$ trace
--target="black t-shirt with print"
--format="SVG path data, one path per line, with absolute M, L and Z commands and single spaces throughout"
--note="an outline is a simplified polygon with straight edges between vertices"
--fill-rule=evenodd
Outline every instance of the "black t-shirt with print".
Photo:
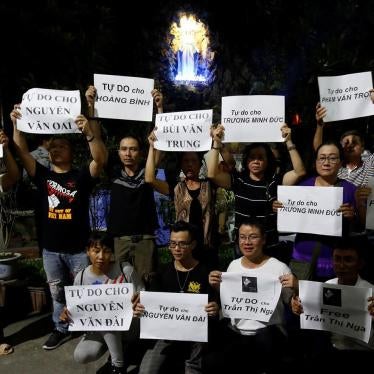
M 41 244 L 43 248 L 57 252 L 78 252 L 84 250 L 89 236 L 89 195 L 96 181 L 90 174 L 88 167 L 78 170 L 73 170 L 63 173 L 57 173 L 48 169 L 37 162 L 36 165 L 36 172 L 33 182 L 37 186 L 40 198 L 41 207 L 40 208 Z
M 177 293 L 181 292 L 203 294 L 208 294 L 211 296 L 214 290 L 210 287 L 208 279 L 209 272 L 203 264 L 199 263 L 191 270 L 188 272 L 177 271 L 174 265 L 174 261 L 160 266 L 158 271 L 151 281 L 150 287 L 150 291 L 161 292 L 172 292 Z

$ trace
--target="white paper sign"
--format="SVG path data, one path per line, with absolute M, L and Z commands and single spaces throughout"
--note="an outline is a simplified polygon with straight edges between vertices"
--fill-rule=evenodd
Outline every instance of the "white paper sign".
M 367 343 L 370 337 L 371 327 L 371 317 L 368 311 L 368 304 L 367 300 L 372 294 L 372 288 L 363 288 L 352 286 L 347 286 L 307 281 L 299 281 L 299 294 L 303 307 L 304 312 L 300 316 L 300 325 L 302 329 L 309 329 L 329 331 L 362 340 Z
M 374 115 L 374 105 L 371 100 L 369 91 L 373 86 L 372 76 L 371 72 L 364 72 L 362 73 L 350 74 L 346 75 L 325 77 L 318 77 L 320 100 L 322 106 L 326 107 L 327 113 L 324 119 L 325 122 L 336 121 Z
M 341 213 L 337 211 L 343 203 L 343 187 L 325 187 L 303 186 L 278 186 L 278 195 L 277 199 L 283 203 L 283 207 L 278 210 L 277 227 L 279 232 L 288 232 L 309 233 L 325 235 L 338 236 L 342 236 L 342 217 Z
M 371 187 L 371 193 L 368 197 L 367 201 L 367 205 L 366 224 L 366 228 L 369 229 L 374 230 L 374 177 L 369 177 L 368 180 L 368 186 Z
M 153 105 L 153 99 L 151 93 L 154 87 L 154 80 L 152 79 L 122 76 L 94 74 L 94 84 L 97 90 L 97 96 L 95 106 L 95 116 L 102 118 L 142 121 L 152 121 Z
M 185 341 L 207 342 L 208 316 L 204 309 L 208 302 L 208 294 L 202 294 L 176 293 L 154 292 L 140 291 L 140 302 L 144 305 L 145 309 L 144 315 L 140 318 L 140 338 L 145 339 L 159 339 Z
M 0 144 L 0 158 L 3 158 L 3 153 L 4 155 L 3 150 L 3 144 Z
M 133 283 L 119 283 L 117 284 L 110 284 L 71 286 L 65 287 L 65 294 L 67 306 L 73 323 L 69 327 L 69 331 L 128 331 L 132 320 L 132 307 L 131 298 L 133 294 Z
M 231 318 L 236 318 L 260 321 L 265 322 L 269 321 L 277 305 L 281 292 L 281 284 L 279 279 L 261 276 L 257 276 L 255 272 L 251 272 L 251 275 L 244 273 L 223 272 L 222 275 L 222 282 L 220 286 L 220 293 L 222 312 L 224 317 Z
M 155 133 L 157 140 L 155 143 L 155 148 L 159 150 L 168 151 L 208 151 L 211 147 L 211 143 L 210 128 L 212 124 L 212 120 L 213 110 L 202 110 L 198 111 L 192 111 L 156 114 L 156 128 Z
M 23 96 L 21 106 L 22 119 L 17 120 L 17 128 L 23 132 L 43 134 L 81 133 L 80 132 L 74 121 L 81 112 L 81 104 L 79 91 L 69 91 L 34 88 L 27 91 Z
M 222 109 L 221 122 L 225 128 L 225 135 L 224 142 L 283 142 L 280 129 L 283 125 L 285 121 L 285 101 L 284 96 L 260 95 L 254 95 L 252 96 L 236 96 L 222 97 Z

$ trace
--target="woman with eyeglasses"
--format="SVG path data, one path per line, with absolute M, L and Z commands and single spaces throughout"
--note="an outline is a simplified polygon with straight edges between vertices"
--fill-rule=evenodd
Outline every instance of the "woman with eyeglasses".
M 315 166 L 316 175 L 309 178 L 298 185 L 303 186 L 334 187 L 343 187 L 343 203 L 339 209 L 343 217 L 343 234 L 349 233 L 350 229 L 356 218 L 356 209 L 355 196 L 356 188 L 352 183 L 338 178 L 338 173 L 343 161 L 343 150 L 339 143 L 332 142 L 325 142 L 318 147 L 316 151 Z M 292 256 L 295 260 L 311 262 L 313 253 L 318 245 L 320 251 L 317 262 L 314 276 L 315 280 L 319 280 L 323 281 L 332 277 L 334 274 L 332 263 L 332 246 L 336 238 L 331 236 L 297 233 Z M 274 205 L 275 208 L 279 207 L 276 202 Z
M 276 249 L 279 239 L 278 237 L 276 215 L 272 208 L 272 203 L 276 198 L 278 185 L 295 185 L 306 173 L 302 160 L 291 137 L 291 130 L 285 123 L 280 130 L 289 154 L 292 165 L 292 170 L 285 172 L 278 173 L 275 157 L 269 145 L 265 143 L 252 143 L 246 146 L 243 152 L 241 173 L 234 169 L 231 172 L 218 169 L 219 154 L 227 161 L 231 156 L 222 143 L 224 136 L 224 126 L 218 125 L 212 132 L 213 145 L 207 157 L 208 175 L 217 186 L 234 191 L 235 197 L 235 230 L 237 231 L 241 223 L 249 218 L 257 218 L 265 227 L 267 239 L 267 250 L 274 255 L 278 254 Z
M 279 367 L 281 348 L 286 341 L 285 328 L 285 306 L 289 305 L 294 288 L 297 284 L 296 279 L 287 265 L 273 257 L 266 255 L 263 250 L 266 242 L 265 228 L 258 220 L 253 218 L 242 222 L 239 227 L 238 234 L 238 243 L 242 256 L 232 261 L 227 268 L 228 273 L 240 273 L 242 277 L 242 293 L 250 298 L 256 298 L 256 291 L 250 289 L 246 280 L 250 277 L 256 277 L 258 290 L 262 289 L 261 278 L 270 278 L 281 283 L 282 290 L 275 308 L 268 322 L 259 321 L 252 319 L 232 318 L 224 328 L 221 340 L 221 347 L 207 356 L 204 362 L 204 373 L 214 373 L 243 372 L 243 367 L 248 367 L 248 360 L 249 356 L 257 358 L 251 361 L 250 368 L 252 373 L 269 372 L 283 372 Z M 216 270 L 209 273 L 209 283 L 219 293 L 222 280 L 222 273 Z

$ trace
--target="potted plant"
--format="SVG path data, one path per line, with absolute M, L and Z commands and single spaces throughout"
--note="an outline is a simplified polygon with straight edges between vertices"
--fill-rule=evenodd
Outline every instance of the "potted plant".
M 45 272 L 44 270 L 42 258 L 26 258 L 19 261 L 19 272 L 23 279 L 26 283 L 27 290 L 30 297 L 31 314 L 39 313 L 49 311 L 51 304 L 51 300 Z

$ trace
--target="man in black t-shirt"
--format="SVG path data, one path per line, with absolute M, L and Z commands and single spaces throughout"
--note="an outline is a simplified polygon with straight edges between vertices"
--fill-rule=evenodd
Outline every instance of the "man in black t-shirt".
M 40 213 L 42 230 L 40 241 L 43 248 L 43 262 L 53 301 L 53 321 L 55 325 L 55 329 L 43 346 L 44 349 L 49 350 L 56 348 L 70 337 L 67 324 L 60 321 L 59 317 L 65 304 L 64 286 L 71 285 L 75 275 L 88 265 L 85 249 L 89 233 L 89 220 L 88 215 L 89 195 L 96 179 L 101 172 L 106 161 L 107 152 L 99 134 L 96 123 L 87 120 L 83 115 L 79 115 L 75 121 L 78 127 L 87 140 L 93 160 L 88 166 L 78 170 L 72 170 L 73 153 L 72 146 L 66 138 L 56 137 L 51 140 L 49 155 L 52 165 L 52 171 L 39 163 L 30 155 L 24 134 L 17 129 L 16 123 L 21 117 L 19 105 L 15 105 L 11 117 L 14 127 L 14 141 L 16 149 L 24 167 L 36 186 L 40 201 Z M 86 96 L 96 94 L 91 87 L 86 91 Z
M 153 189 L 150 184 L 145 183 L 145 170 L 142 164 L 142 141 L 137 136 L 130 134 L 122 138 L 119 145 L 118 155 L 122 165 L 121 173 L 113 180 L 111 188 L 111 200 L 108 221 L 108 231 L 114 238 L 114 247 L 115 257 L 117 261 L 122 262 L 126 261 L 132 264 L 139 275 L 147 283 L 147 276 L 155 269 L 155 262 L 157 259 L 155 249 L 155 231 L 158 225 L 157 220 L 156 208 Z M 159 114 L 163 112 L 163 97 L 160 91 L 154 89 L 151 93 Z
M 119 151 L 119 156 L 123 167 L 119 176 L 112 181 L 111 194 L 111 199 L 108 223 L 108 231 L 114 238 L 115 259 L 120 262 L 126 261 L 132 264 L 139 275 L 144 279 L 154 268 L 153 264 L 155 253 L 154 232 L 157 227 L 157 221 L 156 210 L 152 186 L 144 182 L 144 167 L 141 166 L 141 152 L 140 139 L 132 135 L 124 137 L 120 142 Z
M 157 292 L 166 292 L 208 294 L 210 302 L 204 307 L 209 317 L 217 315 L 219 308 L 217 302 L 213 301 L 213 289 L 211 289 L 208 280 L 209 272 L 206 267 L 193 257 L 193 253 L 197 244 L 196 228 L 189 223 L 182 221 L 177 221 L 171 228 L 169 248 L 173 257 L 173 261 L 162 266 L 152 278 L 151 283 L 150 290 Z M 174 360 L 178 357 L 185 360 L 185 373 L 197 373 L 201 372 L 201 365 L 204 343 L 194 342 L 189 342 L 158 340 L 153 348 L 147 351 L 142 361 L 139 372 L 152 374 L 159 373 L 165 361 L 171 358 Z M 144 311 L 144 307 L 140 302 L 139 298 L 135 296 L 133 302 L 134 316 L 141 317 Z

